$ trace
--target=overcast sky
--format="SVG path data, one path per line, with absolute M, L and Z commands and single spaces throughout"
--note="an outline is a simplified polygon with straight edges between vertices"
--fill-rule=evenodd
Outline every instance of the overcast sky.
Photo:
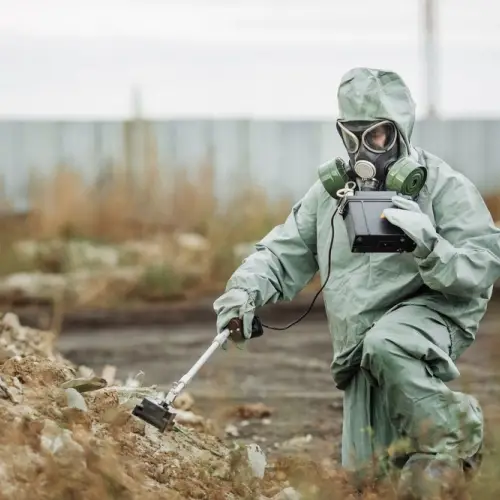
M 0 117 L 119 118 L 131 113 L 131 93 L 134 86 L 140 88 L 145 115 L 159 118 L 206 117 L 333 118 L 336 113 L 336 88 L 343 73 L 354 66 L 381 67 L 398 71 L 411 87 L 420 112 L 425 112 L 425 100 L 420 32 L 422 0 L 129 0 L 0 0 Z M 496 0 L 436 0 L 439 4 L 440 109 L 444 116 L 500 116 L 500 2 Z

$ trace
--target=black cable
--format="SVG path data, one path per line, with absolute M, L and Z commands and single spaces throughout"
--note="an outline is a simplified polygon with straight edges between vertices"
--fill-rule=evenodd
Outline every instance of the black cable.
M 339 203 L 337 206 L 331 218 L 331 238 L 329 248 L 329 254 L 328 269 L 327 276 L 322 286 L 316 294 L 313 299 L 309 307 L 304 314 L 303 314 L 297 319 L 288 325 L 283 327 L 275 327 L 263 324 L 262 322 L 262 326 L 271 330 L 275 330 L 280 331 L 286 330 L 302 321 L 310 312 L 314 304 L 318 297 L 325 287 L 329 279 L 331 271 L 332 251 L 333 247 L 334 235 L 334 218 L 339 208 Z

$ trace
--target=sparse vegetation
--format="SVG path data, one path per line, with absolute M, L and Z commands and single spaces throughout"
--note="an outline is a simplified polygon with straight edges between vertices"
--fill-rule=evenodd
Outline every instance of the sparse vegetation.
M 0 237 L 0 277 L 15 273 L 39 271 L 43 273 L 65 274 L 73 271 L 75 262 L 82 258 L 75 249 L 78 243 L 103 250 L 132 241 L 174 241 L 181 234 L 193 234 L 202 239 L 205 245 L 203 249 L 194 251 L 189 262 L 181 256 L 190 252 L 185 246 L 172 244 L 162 259 L 141 263 L 138 281 L 118 297 L 112 298 L 112 302 L 127 300 L 159 301 L 175 299 L 220 290 L 240 260 L 234 247 L 241 243 L 250 243 L 260 238 L 274 226 L 283 222 L 289 211 L 293 200 L 288 198 L 269 199 L 263 190 L 246 182 L 235 181 L 231 196 L 222 202 L 216 198 L 213 166 L 203 164 L 188 176 L 185 170 L 173 170 L 166 176 L 161 176 L 158 167 L 150 166 L 142 176 L 132 176 L 123 169 L 112 167 L 92 183 L 86 182 L 78 171 L 67 166 L 60 166 L 51 177 L 32 176 L 29 185 L 31 210 L 24 214 L 4 215 L 2 223 L 4 229 Z M 29 260 L 17 252 L 14 245 L 22 240 L 43 243 L 43 249 L 37 249 Z M 500 195 L 489 197 L 485 200 L 495 220 L 500 220 Z M 120 251 L 117 266 L 135 266 L 138 259 Z M 89 261 L 86 265 L 88 269 L 100 268 Z M 105 289 L 116 290 L 112 285 Z
M 167 263 L 162 265 L 150 266 L 146 268 L 135 288 L 132 292 L 133 295 L 144 300 L 149 301 L 166 300 L 176 298 L 183 298 L 183 291 L 187 286 L 185 276 L 178 273 Z
M 94 245 L 102 250 L 132 241 L 141 242 L 162 241 L 162 248 L 166 253 L 159 261 L 143 262 L 139 281 L 122 298 L 138 300 L 167 300 L 182 297 L 185 291 L 203 293 L 221 288 L 238 262 L 234 254 L 234 246 L 239 243 L 251 242 L 261 237 L 275 225 L 282 222 L 290 209 L 292 199 L 269 200 L 261 190 L 246 183 L 240 184 L 231 197 L 223 203 L 216 199 L 213 168 L 209 165 L 201 165 L 195 173 L 188 176 L 180 170 L 162 178 L 156 168 L 151 168 L 142 176 L 133 178 L 124 170 L 114 168 L 93 183 L 86 182 L 77 170 L 64 165 L 57 169 L 52 177 L 32 176 L 29 187 L 31 211 L 23 214 L 5 215 L 0 244 L 0 275 L 5 276 L 12 273 L 32 271 L 61 274 L 70 273 L 81 254 L 75 255 L 75 248 Z M 191 252 L 184 246 L 175 244 L 175 239 L 184 234 L 193 234 L 204 242 L 203 259 L 198 258 L 202 252 L 193 250 L 192 262 L 188 262 L 180 254 Z M 23 241 L 40 242 L 40 247 L 32 251 L 29 259 L 16 253 L 15 245 Z M 118 265 L 127 266 L 137 264 L 128 254 L 120 252 Z M 197 272 L 191 272 L 190 267 L 197 267 Z

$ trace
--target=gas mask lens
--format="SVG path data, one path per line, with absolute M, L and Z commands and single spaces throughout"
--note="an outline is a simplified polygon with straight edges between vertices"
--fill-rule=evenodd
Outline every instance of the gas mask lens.
M 394 145 L 396 138 L 396 130 L 393 123 L 387 121 L 372 125 L 363 133 L 362 140 L 364 145 L 367 149 L 378 153 L 390 150 Z
M 348 153 L 353 154 L 358 151 L 361 143 L 368 150 L 375 153 L 380 153 L 388 151 L 393 147 L 397 137 L 396 129 L 393 123 L 389 121 L 383 121 L 372 124 L 350 122 L 352 123 L 345 123 L 337 122 L 338 128 L 345 147 Z

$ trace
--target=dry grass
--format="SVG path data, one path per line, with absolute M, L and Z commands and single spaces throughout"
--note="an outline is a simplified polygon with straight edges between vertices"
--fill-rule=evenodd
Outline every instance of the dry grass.
M 235 179 L 233 194 L 225 205 L 220 204 L 216 197 L 215 174 L 213 166 L 203 163 L 198 169 L 190 173 L 182 169 L 169 173 L 167 178 L 161 176 L 157 168 L 150 168 L 140 177 L 130 175 L 123 169 L 111 169 L 92 185 L 86 183 L 78 170 L 65 166 L 58 168 L 53 176 L 46 178 L 34 175 L 30 179 L 30 202 L 34 210 L 27 218 L 25 228 L 34 238 L 48 238 L 62 235 L 110 241 L 144 237 L 158 232 L 191 231 L 208 237 L 215 246 L 222 244 L 226 246 L 239 242 L 257 239 L 275 225 L 282 222 L 290 209 L 292 200 L 286 196 L 272 201 L 262 189 L 244 180 Z M 500 219 L 500 194 L 486 197 L 485 201 L 495 221 Z
M 29 187 L 29 195 L 32 211 L 24 216 L 16 216 L 11 229 L 1 235 L 4 243 L 1 253 L 8 251 L 9 245 L 4 244 L 23 238 L 38 239 L 64 238 L 69 239 L 79 238 L 102 242 L 118 242 L 130 239 L 142 239 L 161 234 L 165 235 L 181 232 L 194 232 L 207 238 L 210 244 L 211 273 L 206 279 L 226 279 L 236 264 L 232 256 L 234 245 L 241 242 L 250 242 L 261 237 L 274 226 L 284 220 L 291 207 L 291 200 L 285 198 L 270 200 L 261 189 L 246 182 L 235 183 L 234 193 L 226 203 L 220 203 L 216 197 L 213 166 L 205 164 L 188 174 L 185 170 L 179 170 L 162 177 L 157 168 L 150 168 L 139 178 L 128 173 L 123 169 L 111 169 L 92 184 L 87 183 L 78 171 L 67 166 L 60 166 L 50 178 L 32 174 Z M 12 266 L 12 271 L 25 270 L 9 252 L 8 258 L 4 258 L 3 274 Z
M 283 220 L 283 216 L 289 211 L 291 201 L 287 199 L 269 200 L 261 190 L 247 183 L 239 184 L 230 200 L 224 205 L 218 202 L 215 191 L 213 166 L 204 164 L 189 174 L 183 169 L 168 174 L 168 179 L 162 178 L 157 170 L 151 170 L 139 178 L 129 175 L 123 170 L 116 170 L 90 185 L 86 183 L 78 171 L 69 167 L 60 167 L 50 178 L 32 177 L 30 184 L 30 201 L 34 212 L 28 219 L 30 234 L 36 238 L 46 238 L 64 235 L 111 241 L 144 237 L 159 232 L 184 231 L 193 232 L 219 240 L 221 236 L 233 242 L 249 240 L 259 237 L 273 225 Z
M 500 194 L 495 195 L 486 196 L 485 198 L 485 202 L 495 221 L 500 221 Z

